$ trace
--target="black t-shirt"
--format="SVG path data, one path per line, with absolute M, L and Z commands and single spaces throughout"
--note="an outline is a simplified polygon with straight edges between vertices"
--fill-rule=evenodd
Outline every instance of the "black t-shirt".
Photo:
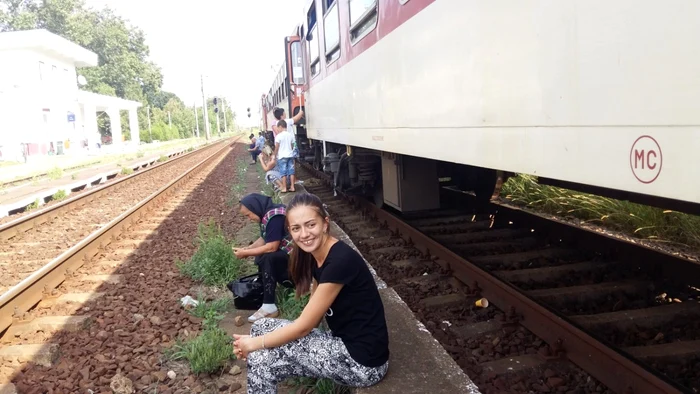
M 287 235 L 287 231 L 285 227 L 285 215 L 278 215 L 271 218 L 268 222 L 266 227 L 264 241 L 267 243 L 278 241 L 280 241 Z
M 336 283 L 344 285 L 329 309 L 326 313 L 326 319 L 329 327 L 335 336 L 341 338 L 354 360 L 363 365 L 370 367 L 377 367 L 383 365 L 389 358 L 388 339 L 388 334 L 382 301 L 371 273 L 361 255 L 342 241 L 338 241 L 331 247 L 327 257 L 321 267 L 315 266 L 313 275 L 319 285 L 323 283 Z

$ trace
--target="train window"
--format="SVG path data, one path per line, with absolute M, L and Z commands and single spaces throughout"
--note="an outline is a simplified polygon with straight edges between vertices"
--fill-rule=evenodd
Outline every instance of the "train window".
M 377 0 L 349 0 L 350 16 L 350 30 L 353 43 L 359 40 L 365 36 L 376 27 L 378 18 L 377 5 Z
M 337 4 L 333 4 L 324 18 L 325 49 L 325 53 L 327 60 L 333 56 L 335 52 L 339 52 L 340 40 L 338 9 Z
M 302 56 L 302 52 L 301 43 L 298 41 L 291 43 L 290 50 L 290 62 L 292 66 L 292 80 L 294 84 L 304 84 L 304 78 Z
M 316 26 L 317 18 L 316 14 L 315 1 L 311 3 L 311 6 L 307 14 L 307 18 L 308 30 L 309 32 Z
M 325 16 L 327 13 L 336 1 L 337 0 L 323 0 L 323 12 Z

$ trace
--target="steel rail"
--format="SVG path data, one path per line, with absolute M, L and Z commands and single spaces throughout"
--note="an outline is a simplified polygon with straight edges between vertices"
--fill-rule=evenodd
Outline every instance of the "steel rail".
M 682 393 L 679 389 L 645 368 L 632 359 L 616 351 L 523 294 L 514 287 L 491 275 L 474 264 L 449 250 L 439 243 L 395 216 L 362 199 L 339 192 L 337 193 L 387 227 L 425 254 L 434 256 L 443 261 L 452 271 L 454 276 L 472 290 L 476 287 L 480 295 L 484 297 L 504 311 L 515 310 L 521 324 L 549 344 L 550 349 L 560 349 L 562 353 L 549 355 L 554 359 L 564 357 L 580 367 L 616 393 L 637 394 Z M 332 179 L 326 175 L 301 162 L 303 167 L 332 186 Z
M 78 269 L 88 262 L 121 234 L 127 230 L 154 208 L 159 206 L 162 201 L 181 188 L 184 183 L 204 168 L 206 164 L 225 153 L 228 144 L 224 144 L 212 154 L 137 204 L 85 238 L 80 242 L 67 250 L 0 296 L 0 333 L 13 324 L 24 321 L 25 313 L 45 298 L 50 298 L 52 291 L 68 278 L 73 276 Z
M 105 184 L 95 188 L 86 193 L 80 194 L 59 203 L 37 211 L 33 213 L 16 219 L 0 226 L 0 241 L 6 241 L 19 234 L 46 222 L 55 219 L 76 208 L 84 205 L 100 198 L 110 192 L 119 190 L 131 183 L 134 179 L 151 171 L 178 162 L 192 154 L 200 153 L 206 150 L 212 149 L 226 140 L 222 140 L 206 147 L 179 155 L 172 160 L 156 164 L 127 176 L 112 183 Z

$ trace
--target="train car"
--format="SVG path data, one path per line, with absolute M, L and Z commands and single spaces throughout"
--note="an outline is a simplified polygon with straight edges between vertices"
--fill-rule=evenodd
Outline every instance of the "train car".
M 296 28 L 296 36 L 286 38 L 284 75 L 294 72 L 294 92 L 305 91 L 307 123 L 304 130 L 310 146 L 321 150 L 325 169 L 335 175 L 337 188 L 369 196 L 402 212 L 438 208 L 440 187 L 448 186 L 472 193 L 485 200 L 497 193 L 497 185 L 514 173 L 537 175 L 539 182 L 692 213 L 700 213 L 700 185 L 690 177 L 697 161 L 694 155 L 700 148 L 700 23 L 700 1 L 679 0 L 670 4 L 662 2 L 565 0 L 489 1 L 459 0 L 309 0 L 305 9 L 305 21 Z M 290 58 L 291 44 L 303 49 L 303 67 L 300 71 L 296 56 Z
M 278 121 L 274 118 L 273 110 L 278 107 L 284 109 L 287 115 L 291 117 L 299 113 L 304 107 L 304 96 L 305 84 L 303 60 L 303 49 L 300 38 L 296 35 L 284 38 L 284 48 L 285 60 L 278 72 L 268 93 L 264 96 L 261 104 L 262 108 L 263 124 L 268 132 L 272 132 L 272 127 Z M 308 152 L 305 118 L 303 117 L 294 127 L 300 152 Z

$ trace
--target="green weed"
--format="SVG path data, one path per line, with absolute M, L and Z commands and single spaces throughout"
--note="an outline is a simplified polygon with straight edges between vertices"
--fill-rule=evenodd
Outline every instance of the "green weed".
M 53 168 L 47 172 L 48 179 L 55 180 L 59 179 L 63 176 L 63 172 L 64 173 L 62 169 L 58 167 Z
M 121 171 L 121 174 L 124 175 L 129 175 L 133 173 L 134 172 L 132 168 L 128 167 L 123 167 Z
M 136 153 L 136 157 L 139 158 L 141 158 L 145 156 L 145 153 L 143 151 L 139 151 Z
M 37 198 L 35 201 L 30 204 L 26 206 L 25 211 L 31 211 L 37 209 L 40 205 L 40 200 Z
M 55 201 L 59 201 L 64 200 L 67 196 L 67 194 L 65 190 L 61 189 L 52 195 L 52 200 Z
M 208 223 L 200 223 L 198 227 L 198 235 L 195 242 L 199 245 L 198 250 L 187 263 L 177 262 L 178 267 L 183 275 L 187 276 L 208 286 L 224 285 L 239 277 L 243 261 L 236 258 L 232 250 L 232 243 L 225 238 L 222 231 L 212 218 Z
M 231 304 L 231 298 L 224 298 L 218 299 L 208 302 L 200 297 L 199 296 L 197 305 L 188 311 L 189 313 L 206 321 L 212 321 L 217 322 L 223 318 L 223 313 L 228 309 Z
M 205 326 L 205 328 L 198 336 L 193 339 L 185 341 L 177 340 L 176 344 L 166 352 L 166 356 L 173 360 L 180 360 L 184 359 L 188 361 L 191 369 L 195 374 L 216 372 L 226 365 L 228 361 L 234 358 L 232 343 L 232 338 L 221 328 L 214 326 Z
M 168 160 L 168 157 L 164 155 L 162 155 L 156 160 L 159 162 L 164 162 Z
M 700 217 L 614 199 L 538 184 L 536 177 L 528 175 L 519 175 L 508 180 L 502 187 L 502 196 L 514 202 L 544 212 L 556 215 L 574 217 L 643 239 L 675 243 L 700 248 Z

